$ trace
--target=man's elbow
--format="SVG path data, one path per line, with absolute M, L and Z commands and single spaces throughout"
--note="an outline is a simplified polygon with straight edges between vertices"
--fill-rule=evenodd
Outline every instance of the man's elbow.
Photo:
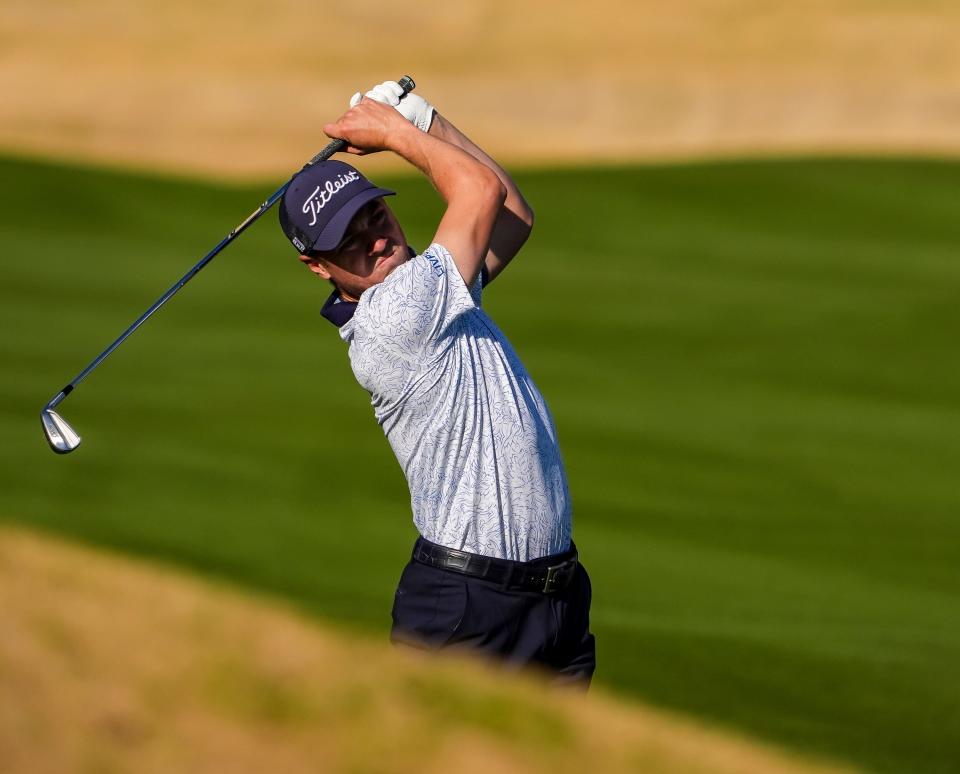
M 500 226 L 515 245 L 514 252 L 520 248 L 527 240 L 532 232 L 535 219 L 533 210 L 521 196 L 518 201 L 514 200 L 508 202 L 501 213 L 500 220 Z
M 532 231 L 535 220 L 535 216 L 534 212 L 527 202 L 521 199 L 520 205 L 517 209 L 516 214 L 518 218 L 525 227 L 528 234 Z
M 486 170 L 488 171 L 477 181 L 480 187 L 479 195 L 485 201 L 498 210 L 502 207 L 507 197 L 508 192 L 506 187 L 497 175 L 490 170 Z

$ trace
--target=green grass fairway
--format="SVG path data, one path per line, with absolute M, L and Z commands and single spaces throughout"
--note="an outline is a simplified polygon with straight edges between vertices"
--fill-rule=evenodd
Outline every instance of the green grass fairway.
M 576 536 L 594 584 L 601 684 L 807 750 L 837 756 L 879 771 L 918 774 L 955 771 L 960 755 L 960 304 L 960 162 L 823 160 L 748 162 L 527 173 L 519 177 L 538 215 L 536 235 L 514 265 L 487 293 L 487 306 L 523 356 L 555 412 L 575 500 Z M 402 475 L 349 368 L 342 341 L 317 312 L 328 288 L 298 264 L 270 214 L 212 264 L 80 387 L 62 410 L 86 440 L 75 454 L 59 459 L 45 447 L 37 414 L 47 400 L 277 185 L 230 187 L 6 160 L 0 217 L 0 492 L 0 517 L 182 564 L 293 599 L 322 617 L 386 635 L 394 585 L 414 537 Z M 426 183 L 397 179 L 396 207 L 415 244 L 425 244 L 440 208 Z

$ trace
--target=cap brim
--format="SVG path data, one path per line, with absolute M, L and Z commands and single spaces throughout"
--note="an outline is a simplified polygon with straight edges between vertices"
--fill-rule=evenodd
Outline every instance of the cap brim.
M 337 247 L 341 242 L 352 219 L 363 206 L 375 199 L 386 196 L 395 195 L 394 191 L 377 187 L 373 187 L 359 193 L 344 204 L 341 208 L 332 218 L 310 248 L 314 251 L 330 251 Z

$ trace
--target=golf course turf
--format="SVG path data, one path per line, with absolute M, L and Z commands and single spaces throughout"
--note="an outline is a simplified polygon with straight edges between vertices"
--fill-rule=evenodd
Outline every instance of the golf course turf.
M 861 770 L 816 760 L 666 712 L 613 698 L 606 691 L 578 692 L 548 690 L 539 676 L 508 674 L 456 657 L 438 659 L 318 624 L 276 599 L 246 593 L 146 562 L 0 525 L 0 608 L 4 613 L 4 636 L 0 638 L 0 741 L 4 774 L 51 772 L 110 772 L 220 774 L 363 772 L 370 774 L 439 774 L 453 770 L 473 774 L 492 769 L 501 774 L 577 774 L 586 769 L 615 774 L 856 774 Z
M 554 412 L 574 499 L 575 536 L 593 580 L 600 684 L 789 745 L 886 772 L 946 773 L 960 760 L 960 366 L 957 358 L 960 214 L 956 191 L 960 162 L 826 159 L 752 161 L 526 172 L 517 177 L 538 215 L 534 237 L 485 297 L 485 306 L 518 349 Z M 274 188 L 278 181 L 240 187 L 6 159 L 0 220 L 1 518 L 166 560 L 288 598 L 322 618 L 386 637 L 393 588 L 414 537 L 404 480 L 348 364 L 342 341 L 317 312 L 329 289 L 299 265 L 270 214 L 227 250 L 60 406 L 85 441 L 64 459 L 47 450 L 37 416 L 42 405 Z M 426 245 L 441 208 L 426 182 L 397 177 L 394 205 L 413 245 Z

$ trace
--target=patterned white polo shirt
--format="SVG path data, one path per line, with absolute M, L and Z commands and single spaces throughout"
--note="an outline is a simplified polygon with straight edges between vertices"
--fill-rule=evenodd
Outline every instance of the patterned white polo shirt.
M 349 344 L 349 359 L 358 382 L 370 393 L 375 414 L 409 482 L 414 522 L 423 538 L 445 546 L 494 557 L 525 561 L 568 550 L 571 537 L 571 504 L 554 423 L 543 397 L 504 335 L 481 308 L 481 279 L 468 290 L 447 249 L 435 243 L 362 294 L 352 318 L 340 328 L 341 337 Z

